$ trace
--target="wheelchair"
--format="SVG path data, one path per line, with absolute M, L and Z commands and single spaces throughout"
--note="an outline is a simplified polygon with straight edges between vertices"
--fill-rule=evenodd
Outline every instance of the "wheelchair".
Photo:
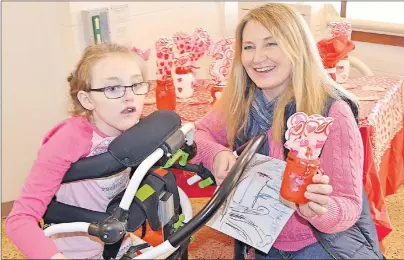
M 211 173 L 201 165 L 194 165 L 188 162 L 195 156 L 197 148 L 193 140 L 195 128 L 194 124 L 188 123 L 182 124 L 179 116 L 174 112 L 166 110 L 160 110 L 153 113 L 143 119 L 136 125 L 129 129 L 112 141 L 106 153 L 81 159 L 77 162 L 72 164 L 62 183 L 111 176 L 129 167 L 132 169 L 129 183 L 126 189 L 111 201 L 106 212 L 97 212 L 61 203 L 54 198 L 48 207 L 44 217 L 45 226 L 44 230 L 45 236 L 50 236 L 62 233 L 83 232 L 100 239 L 104 244 L 103 259 L 116 259 L 117 252 L 125 235 L 129 233 L 134 243 L 124 254 L 120 259 L 188 259 L 188 247 L 193 235 L 208 222 L 225 202 L 228 196 L 235 187 L 244 170 L 257 151 L 265 143 L 266 135 L 260 135 L 250 140 L 243 148 L 235 164 L 230 171 L 227 177 L 200 212 L 193 216 L 191 204 L 188 197 L 176 183 L 175 177 L 170 169 L 178 169 L 190 171 L 197 173 L 201 179 L 208 180 L 214 185 L 214 179 Z M 154 245 L 144 240 L 147 227 L 163 235 Z M 134 231 L 141 231 L 139 236 L 135 235 Z M 148 138 L 138 138 L 146 135 Z

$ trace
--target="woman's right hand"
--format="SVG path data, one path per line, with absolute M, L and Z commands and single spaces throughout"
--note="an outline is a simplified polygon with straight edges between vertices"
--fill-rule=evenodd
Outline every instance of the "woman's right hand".
M 215 178 L 217 186 L 218 185 L 220 185 L 223 181 L 235 163 L 236 161 L 236 156 L 230 151 L 220 151 L 215 157 L 213 163 L 213 174 Z

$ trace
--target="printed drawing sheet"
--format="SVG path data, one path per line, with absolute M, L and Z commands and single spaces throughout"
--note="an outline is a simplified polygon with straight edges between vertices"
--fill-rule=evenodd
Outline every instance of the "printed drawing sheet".
M 294 210 L 284 205 L 279 199 L 280 190 L 283 172 L 285 168 L 286 162 L 258 154 L 256 154 L 250 162 L 237 185 L 225 203 L 208 223 L 208 226 L 247 244 L 263 252 L 268 253 L 279 234 L 287 222 L 294 212 Z

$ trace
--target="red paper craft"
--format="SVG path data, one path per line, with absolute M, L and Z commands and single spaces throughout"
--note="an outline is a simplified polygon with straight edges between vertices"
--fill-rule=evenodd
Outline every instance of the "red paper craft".
M 324 39 L 318 42 L 317 45 L 323 64 L 325 68 L 334 68 L 338 62 L 350 52 L 355 49 L 354 43 L 345 35 L 342 35 L 328 39 Z

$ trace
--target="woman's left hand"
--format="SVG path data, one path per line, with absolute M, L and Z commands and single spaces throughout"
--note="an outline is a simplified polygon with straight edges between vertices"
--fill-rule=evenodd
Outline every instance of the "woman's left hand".
M 307 190 L 305 193 L 305 197 L 310 201 L 306 204 L 298 206 L 301 214 L 307 218 L 311 218 L 317 215 L 324 215 L 327 211 L 327 207 L 329 200 L 329 196 L 332 192 L 332 187 L 329 183 L 329 178 L 327 175 L 323 175 L 321 171 L 313 176 L 313 184 L 307 185 Z

